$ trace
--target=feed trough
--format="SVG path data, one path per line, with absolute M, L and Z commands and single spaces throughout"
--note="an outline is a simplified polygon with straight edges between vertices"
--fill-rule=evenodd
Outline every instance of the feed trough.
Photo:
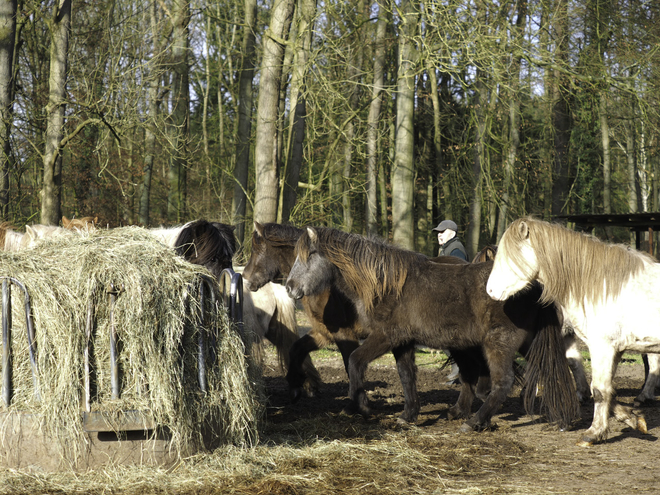
M 67 469 L 84 470 L 107 464 L 135 464 L 168 465 L 184 457 L 225 443 L 254 444 L 261 410 L 258 394 L 259 371 L 250 359 L 250 334 L 226 314 L 229 307 L 240 320 L 241 292 L 240 274 L 224 273 L 222 288 L 200 267 L 186 262 L 138 228 L 123 228 L 48 240 L 25 252 L 0 254 L 0 280 L 2 284 L 2 398 L 0 405 L 0 464 L 10 467 L 49 470 Z

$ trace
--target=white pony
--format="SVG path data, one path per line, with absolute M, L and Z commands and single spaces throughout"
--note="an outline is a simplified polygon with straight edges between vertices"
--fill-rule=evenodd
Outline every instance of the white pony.
M 525 288 L 535 279 L 543 285 L 543 299 L 557 303 L 562 307 L 576 333 L 589 347 L 592 364 L 592 391 L 595 406 L 592 424 L 578 445 L 587 446 L 603 440 L 606 436 L 610 412 L 630 426 L 646 434 L 647 430 L 645 419 L 630 408 L 615 402 L 612 380 L 623 351 L 660 353 L 660 265 L 651 256 L 622 245 L 608 244 L 588 235 L 574 232 L 558 225 L 530 218 L 523 218 L 513 222 L 502 237 L 492 271 L 487 284 L 488 294 L 495 299 L 503 300 Z

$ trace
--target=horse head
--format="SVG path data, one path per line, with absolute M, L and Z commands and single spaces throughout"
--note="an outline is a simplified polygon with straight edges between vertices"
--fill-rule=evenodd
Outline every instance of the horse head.
M 296 258 L 287 278 L 286 287 L 289 296 L 295 299 L 318 294 L 329 288 L 334 280 L 334 266 L 324 254 L 319 239 L 317 231 L 313 227 L 308 227 L 296 243 L 295 252 Z
M 503 301 L 530 285 L 533 280 L 538 276 L 539 265 L 535 250 L 530 235 L 530 230 L 533 226 L 533 220 L 524 218 L 515 221 L 510 225 L 502 236 L 492 270 L 487 283 L 486 290 L 492 299 Z
M 226 268 L 233 268 L 232 259 L 236 249 L 236 243 L 233 226 L 204 220 L 197 220 L 185 225 L 181 230 L 174 245 L 175 251 L 191 263 L 202 265 L 208 269 L 216 279 L 220 278 L 222 271 Z
M 255 221 L 252 239 L 251 255 L 243 274 L 245 286 L 254 292 L 270 281 L 273 281 L 279 277 L 288 275 L 295 258 L 294 249 L 297 241 L 304 231 L 292 226 L 273 223 L 261 224 Z

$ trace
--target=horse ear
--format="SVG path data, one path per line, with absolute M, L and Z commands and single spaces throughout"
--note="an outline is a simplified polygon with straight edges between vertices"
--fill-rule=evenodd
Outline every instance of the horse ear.
M 263 225 L 256 221 L 254 221 L 254 228 L 256 232 L 257 232 L 259 236 L 264 237 L 264 229 Z
M 318 235 L 316 231 L 316 230 L 311 227 L 307 227 L 307 232 L 311 242 L 315 244 L 318 240 Z
M 529 227 L 526 221 L 521 221 L 518 228 L 519 230 L 520 237 L 523 239 L 527 239 L 529 236 Z
M 37 237 L 36 231 L 30 226 L 28 225 L 26 225 L 26 235 L 31 239 L 36 239 Z
M 62 224 L 65 228 L 69 225 L 71 221 L 65 216 L 62 216 Z

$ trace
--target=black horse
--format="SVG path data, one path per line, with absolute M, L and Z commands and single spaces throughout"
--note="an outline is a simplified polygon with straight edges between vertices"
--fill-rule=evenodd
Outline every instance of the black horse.
M 450 350 L 459 367 L 462 385 L 458 401 L 449 411 L 450 418 L 469 418 L 461 429 L 478 430 L 488 427 L 493 414 L 506 398 L 514 382 L 513 361 L 517 351 L 524 352 L 528 362 L 525 375 L 525 405 L 528 412 L 533 413 L 537 384 L 543 391 L 542 402 L 547 419 L 567 427 L 577 417 L 579 409 L 561 338 L 561 325 L 556 307 L 539 305 L 540 289 L 534 288 L 505 303 L 494 301 L 486 294 L 485 287 L 493 262 L 470 264 L 435 263 L 422 255 L 356 235 L 325 228 L 308 228 L 296 245 L 296 260 L 287 279 L 287 289 L 293 298 L 316 294 L 332 285 L 354 302 L 361 322 L 370 333 L 363 344 L 351 354 L 349 361 L 351 412 L 370 414 L 362 379 L 368 363 L 389 351 L 393 351 L 404 390 L 405 404 L 400 420 L 413 423 L 419 414 L 414 357 L 414 344 Z M 491 377 L 491 390 L 478 412 L 469 419 L 475 388 L 480 377 Z
M 207 268 L 217 280 L 225 268 L 232 268 L 232 259 L 236 249 L 236 240 L 234 234 L 234 226 L 201 219 L 189 222 L 181 226 L 169 228 L 150 229 L 150 233 L 161 240 L 167 245 L 174 248 L 175 252 L 191 263 L 201 265 Z

